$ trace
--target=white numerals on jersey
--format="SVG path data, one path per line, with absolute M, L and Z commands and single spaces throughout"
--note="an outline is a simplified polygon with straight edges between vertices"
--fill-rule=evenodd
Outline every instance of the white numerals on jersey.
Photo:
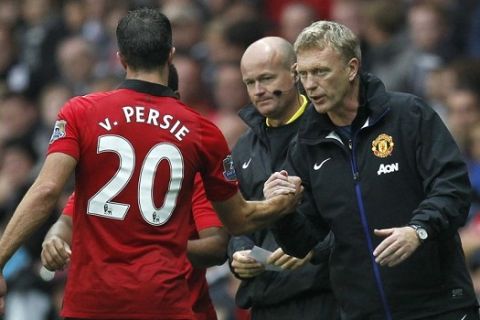
M 138 189 L 138 202 L 140 211 L 143 217 L 148 223 L 156 226 L 161 225 L 167 222 L 175 208 L 178 194 L 183 180 L 183 159 L 182 155 L 177 147 L 168 143 L 161 143 L 154 146 L 148 153 L 141 167 Z M 116 174 L 88 201 L 88 213 L 104 217 L 123 220 L 127 213 L 130 205 L 109 201 L 123 190 L 130 180 L 135 167 L 135 152 L 133 147 L 128 140 L 122 137 L 113 135 L 105 135 L 99 137 L 97 153 L 108 152 L 115 152 L 120 157 L 120 166 Z M 170 168 L 170 177 L 168 189 L 163 204 L 160 208 L 156 208 L 153 199 L 153 188 L 156 171 L 161 161 L 168 161 Z
M 169 219 L 177 203 L 177 198 L 183 179 L 183 160 L 182 155 L 178 149 L 173 145 L 165 143 L 160 143 L 151 149 L 145 159 L 143 164 L 139 182 L 139 205 L 143 218 L 149 223 L 153 225 L 162 225 Z M 161 208 L 156 208 L 153 199 L 153 186 L 156 170 L 162 160 L 168 161 L 171 173 L 168 190 L 165 196 L 164 202 Z

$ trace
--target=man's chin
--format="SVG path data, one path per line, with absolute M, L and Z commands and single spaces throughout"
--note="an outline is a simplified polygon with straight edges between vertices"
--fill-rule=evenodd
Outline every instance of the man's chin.
M 329 110 L 329 109 L 328 105 L 324 104 L 313 104 L 314 107 L 317 112 L 323 114 L 323 113 L 327 113 Z

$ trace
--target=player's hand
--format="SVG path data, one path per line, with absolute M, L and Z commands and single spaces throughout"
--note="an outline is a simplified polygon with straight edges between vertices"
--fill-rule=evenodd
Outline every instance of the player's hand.
M 376 262 L 383 266 L 385 265 L 392 267 L 397 265 L 407 259 L 420 245 L 420 241 L 414 229 L 408 226 L 406 227 L 383 229 L 375 229 L 374 231 L 375 235 L 386 238 L 374 249 L 373 255 L 376 257 Z
M 56 235 L 44 240 L 42 247 L 41 257 L 42 263 L 48 270 L 52 271 L 61 270 L 70 262 L 71 250 L 69 244 Z
M 0 274 L 0 315 L 3 315 L 5 312 L 5 298 L 7 290 L 7 287 L 6 282 L 2 274 Z
M 302 181 L 297 177 L 289 177 L 287 172 L 284 169 L 280 172 L 276 172 L 272 174 L 264 184 L 264 188 L 263 191 L 265 199 L 269 199 L 276 196 L 281 195 L 293 194 L 297 191 L 297 187 L 298 181 Z
M 267 260 L 267 263 L 277 266 L 285 270 L 293 270 L 301 267 L 308 263 L 313 256 L 313 252 L 311 251 L 303 258 L 297 258 L 284 253 L 282 249 L 278 248 L 279 249 L 275 250 Z
M 234 253 L 232 259 L 231 265 L 234 271 L 239 277 L 244 278 L 252 278 L 257 276 L 265 271 L 265 267 L 260 263 L 259 263 L 254 259 L 249 256 L 251 251 L 252 250 L 242 250 Z

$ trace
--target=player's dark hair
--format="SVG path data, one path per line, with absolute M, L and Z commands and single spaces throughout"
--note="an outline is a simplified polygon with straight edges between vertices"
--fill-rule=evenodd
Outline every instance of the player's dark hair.
M 117 27 L 116 32 L 118 47 L 120 52 L 128 66 L 135 70 L 147 70 L 163 66 L 167 62 L 170 51 L 172 47 L 172 32 L 171 25 L 167 17 L 157 9 L 144 8 L 128 12 L 126 16 L 121 19 Z

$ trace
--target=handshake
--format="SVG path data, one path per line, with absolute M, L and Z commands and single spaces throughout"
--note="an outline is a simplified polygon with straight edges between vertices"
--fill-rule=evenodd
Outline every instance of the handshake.
M 301 179 L 296 176 L 288 176 L 287 171 L 283 170 L 282 171 L 273 173 L 265 183 L 263 191 L 264 196 L 267 201 L 273 201 L 277 202 L 280 208 L 278 211 L 279 215 L 282 216 L 294 212 L 297 205 L 301 200 L 303 193 L 303 186 L 301 186 Z

